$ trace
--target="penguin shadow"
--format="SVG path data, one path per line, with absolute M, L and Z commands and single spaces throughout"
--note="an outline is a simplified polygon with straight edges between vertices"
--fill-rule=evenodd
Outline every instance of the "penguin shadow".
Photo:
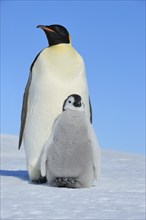
M 0 170 L 0 176 L 11 177 L 15 177 L 24 181 L 28 181 L 29 177 L 28 179 L 28 174 L 26 170 Z

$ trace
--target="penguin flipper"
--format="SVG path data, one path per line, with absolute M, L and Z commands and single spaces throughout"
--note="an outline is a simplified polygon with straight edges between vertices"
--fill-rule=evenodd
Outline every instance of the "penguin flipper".
M 46 172 L 47 172 L 46 168 L 47 156 L 47 149 L 46 145 L 45 145 L 42 151 L 40 158 L 40 166 L 41 174 L 43 177 L 46 176 Z
M 42 51 L 40 51 L 40 52 L 36 57 L 31 65 L 30 70 L 30 72 L 27 84 L 26 83 L 25 91 L 23 97 L 23 102 L 21 114 L 21 124 L 20 128 L 19 141 L 18 149 L 20 149 L 22 141 L 23 135 L 25 124 L 27 112 L 27 108 L 28 100 L 29 90 L 32 78 L 32 70 L 35 63 L 37 59 Z
M 32 73 L 30 70 L 30 73 L 28 81 L 26 85 L 25 90 L 23 97 L 23 101 L 21 115 L 21 124 L 20 128 L 19 141 L 18 149 L 20 149 L 22 141 L 24 129 L 26 120 L 27 110 L 28 100 L 29 90 L 31 82 L 32 77 Z
M 92 145 L 93 159 L 93 163 L 94 177 L 96 181 L 99 179 L 100 172 L 101 158 L 101 153 L 100 146 L 98 141 L 94 130 L 92 126 L 91 128 L 92 136 Z

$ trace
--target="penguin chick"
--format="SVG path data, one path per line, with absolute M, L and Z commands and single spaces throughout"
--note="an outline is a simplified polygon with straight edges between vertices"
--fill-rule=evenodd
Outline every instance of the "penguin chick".
M 40 52 L 35 59 L 31 65 L 29 78 L 26 86 L 25 91 L 23 98 L 23 103 L 21 115 L 21 123 L 19 139 L 19 150 L 23 141 L 23 144 L 25 149 L 27 168 L 29 175 L 29 179 L 34 182 L 41 182 L 42 180 L 40 170 L 37 166 L 41 151 L 52 129 L 52 126 L 57 116 L 61 113 L 62 109 L 62 104 L 66 98 L 71 94 L 78 93 L 82 97 L 84 102 L 86 106 L 86 112 L 88 117 L 92 122 L 92 113 L 90 101 L 88 91 L 88 86 L 86 76 L 85 67 L 83 59 L 80 55 L 72 46 L 70 40 L 70 36 L 66 28 L 60 25 L 55 24 L 55 25 L 46 26 L 42 25 L 36 26 L 41 29 L 45 32 L 49 45 L 49 46 Z
M 100 165 L 100 150 L 99 145 L 97 141 L 96 136 L 91 123 L 85 112 L 85 106 L 80 96 L 75 94 L 68 96 L 63 105 L 63 112 L 59 116 L 54 123 L 52 131 L 50 137 L 44 146 L 41 156 L 40 160 L 41 172 L 42 176 L 46 176 L 48 183 L 52 186 L 74 188 L 84 188 L 92 186 L 93 181 L 98 179 L 99 175 Z

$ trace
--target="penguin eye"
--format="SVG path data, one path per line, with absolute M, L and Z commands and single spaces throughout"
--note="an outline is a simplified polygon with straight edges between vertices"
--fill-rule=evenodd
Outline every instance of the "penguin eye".
M 71 101 L 67 101 L 70 103 L 71 103 Z

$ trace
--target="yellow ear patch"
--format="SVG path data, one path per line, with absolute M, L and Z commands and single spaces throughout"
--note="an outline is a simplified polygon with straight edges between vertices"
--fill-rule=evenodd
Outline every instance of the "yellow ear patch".
M 72 43 L 71 35 L 69 33 L 69 39 L 71 45 Z

